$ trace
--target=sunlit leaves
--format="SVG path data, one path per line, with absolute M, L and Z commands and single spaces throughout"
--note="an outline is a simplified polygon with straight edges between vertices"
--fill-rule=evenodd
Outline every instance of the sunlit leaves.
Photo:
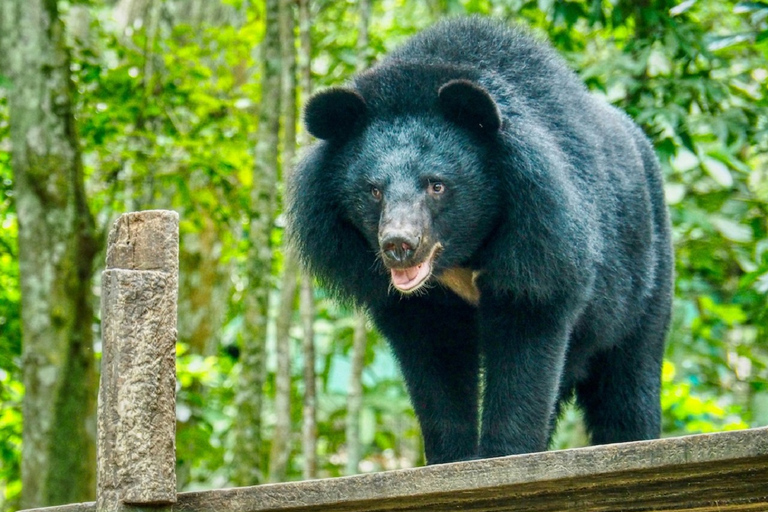
M 12 509 L 21 492 L 21 479 L 19 478 L 21 445 L 22 441 L 22 405 L 23 387 L 19 379 L 10 372 L 0 367 L 0 463 L 0 506 L 8 504 Z
M 18 255 L 18 225 L 15 213 L 12 172 L 10 158 L 10 145 L 7 97 L 3 88 L 4 82 L 0 75 L 0 494 L 0 508 L 6 507 L 15 508 L 21 493 L 20 466 L 22 421 L 21 412 L 21 402 L 23 394 L 21 379 L 21 321 Z

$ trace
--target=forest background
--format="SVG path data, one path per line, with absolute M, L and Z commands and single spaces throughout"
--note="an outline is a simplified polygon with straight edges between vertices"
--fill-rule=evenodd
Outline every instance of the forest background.
M 95 396 L 100 352 L 99 295 L 105 236 L 113 220 L 122 212 L 161 208 L 177 210 L 181 218 L 177 431 L 178 487 L 187 490 L 385 470 L 423 464 L 418 429 L 390 352 L 362 315 L 336 305 L 301 272 L 283 244 L 283 180 L 309 139 L 300 126 L 300 109 L 311 91 L 340 84 L 418 31 L 442 17 L 474 13 L 522 23 L 553 43 L 593 91 L 629 113 L 653 140 L 664 170 L 673 225 L 677 267 L 674 317 L 663 375 L 664 436 L 768 425 L 768 2 L 640 0 L 2 0 L 0 10 L 0 511 L 94 499 Z M 567 409 L 553 445 L 555 449 L 586 444 L 577 409 Z

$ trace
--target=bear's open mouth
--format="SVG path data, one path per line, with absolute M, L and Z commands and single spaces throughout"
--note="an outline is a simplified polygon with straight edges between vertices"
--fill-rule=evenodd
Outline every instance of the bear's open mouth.
M 404 293 L 412 293 L 419 289 L 429 278 L 432 274 L 432 262 L 441 244 L 437 243 L 432 247 L 426 259 L 415 266 L 404 268 L 390 268 L 391 278 L 392 285 L 398 290 Z

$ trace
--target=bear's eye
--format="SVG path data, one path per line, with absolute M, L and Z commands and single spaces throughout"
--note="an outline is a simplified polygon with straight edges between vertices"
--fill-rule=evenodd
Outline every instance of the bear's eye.
M 371 186 L 370 191 L 372 196 L 376 201 L 380 201 L 382 197 L 382 193 L 380 189 L 375 186 Z
M 441 182 L 430 182 L 428 188 L 428 192 L 432 195 L 440 195 L 444 193 L 445 189 L 445 185 Z

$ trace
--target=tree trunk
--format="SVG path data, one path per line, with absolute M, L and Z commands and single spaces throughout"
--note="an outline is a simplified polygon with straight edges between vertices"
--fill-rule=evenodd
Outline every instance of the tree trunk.
M 317 433 L 316 410 L 317 405 L 316 394 L 315 354 L 314 341 L 314 302 L 312 280 L 305 272 L 301 272 L 300 299 L 300 311 L 303 335 L 302 341 L 304 392 L 302 415 L 302 449 L 304 456 L 303 478 L 308 479 L 317 478 Z M 311 63 L 311 17 L 309 0 L 299 0 L 299 27 L 300 49 L 298 59 L 298 70 L 301 91 L 305 102 L 312 92 Z M 301 147 L 307 147 L 310 142 L 310 134 L 305 130 L 301 130 L 299 143 Z
M 317 478 L 317 432 L 316 409 L 317 405 L 316 388 L 315 356 L 314 337 L 314 310 L 313 289 L 311 279 L 305 272 L 301 274 L 300 306 L 303 335 L 302 341 L 304 391 L 302 419 L 302 449 L 304 457 L 303 479 L 309 479 Z
M 93 220 L 85 200 L 82 166 L 72 108 L 73 89 L 63 26 L 59 19 L 56 1 L 28 0 L 7 0 L 0 4 L 0 24 L 5 37 L 4 51 L 12 84 L 9 95 L 14 183 L 19 229 L 19 259 L 22 300 L 24 399 L 23 408 L 22 507 L 27 508 L 93 500 L 95 491 L 95 380 L 92 331 L 94 319 L 91 290 L 92 265 L 96 249 Z
M 369 66 L 370 62 L 369 33 L 369 28 L 372 8 L 371 4 L 371 0 L 359 0 L 359 10 L 357 52 L 356 71 L 360 72 L 364 70 Z
M 291 347 L 290 330 L 294 310 L 297 287 L 297 266 L 294 258 L 286 257 L 280 297 L 281 302 L 276 321 L 276 354 L 277 364 L 275 380 L 276 393 L 275 398 L 275 427 L 271 442 L 269 477 L 269 482 L 279 482 L 285 479 L 288 464 L 291 450 Z
M 272 441 L 270 458 L 269 481 L 278 482 L 285 480 L 291 449 L 291 348 L 290 327 L 292 322 L 297 288 L 298 264 L 292 251 L 285 251 L 285 256 L 279 310 L 276 322 L 276 353 L 277 359 L 275 409 L 276 421 Z M 283 134 L 282 157 L 283 181 L 287 180 L 294 162 L 296 141 L 296 81 L 295 20 L 291 0 L 280 0 L 279 5 L 280 44 L 282 67 L 281 97 L 280 102 L 283 119 Z
M 363 312 L 359 311 L 355 313 L 355 321 L 351 367 L 347 405 L 346 443 L 348 456 L 345 474 L 350 475 L 357 473 L 362 454 L 362 447 L 360 441 L 360 414 L 362 409 L 363 397 L 362 374 L 364 367 L 367 336 L 366 323 L 366 318 Z
M 262 101 L 255 153 L 255 163 L 251 201 L 252 210 L 249 229 L 249 243 L 247 265 L 248 292 L 244 302 L 244 320 L 241 359 L 241 369 L 235 401 L 238 413 L 233 427 L 236 447 L 233 460 L 233 484 L 241 486 L 257 484 L 262 480 L 261 461 L 261 416 L 263 387 L 265 378 L 265 346 L 268 318 L 272 260 L 271 233 L 275 214 L 279 125 L 280 79 L 280 43 L 278 21 L 278 0 L 266 0 L 265 21 L 266 30 L 262 46 Z
M 361 459 L 362 449 L 359 436 L 363 394 L 362 381 L 362 373 L 364 366 L 367 336 L 365 315 L 359 310 L 356 314 L 351 361 L 351 369 L 347 407 L 347 417 L 346 440 L 348 456 L 346 470 L 347 474 L 354 474 L 358 472 L 358 466 Z M 359 27 L 357 46 L 358 59 L 356 64 L 357 72 L 364 70 L 368 65 L 367 55 L 369 43 L 368 29 L 371 13 L 371 7 L 370 0 L 359 0 Z
M 179 339 L 187 342 L 192 353 L 208 356 L 217 354 L 217 334 L 222 324 L 226 311 L 229 271 L 220 261 L 221 245 L 220 230 L 211 219 L 203 219 L 199 232 L 189 232 L 184 234 L 185 249 L 180 251 L 180 266 L 185 272 L 180 276 L 179 297 L 179 318 L 178 323 Z

